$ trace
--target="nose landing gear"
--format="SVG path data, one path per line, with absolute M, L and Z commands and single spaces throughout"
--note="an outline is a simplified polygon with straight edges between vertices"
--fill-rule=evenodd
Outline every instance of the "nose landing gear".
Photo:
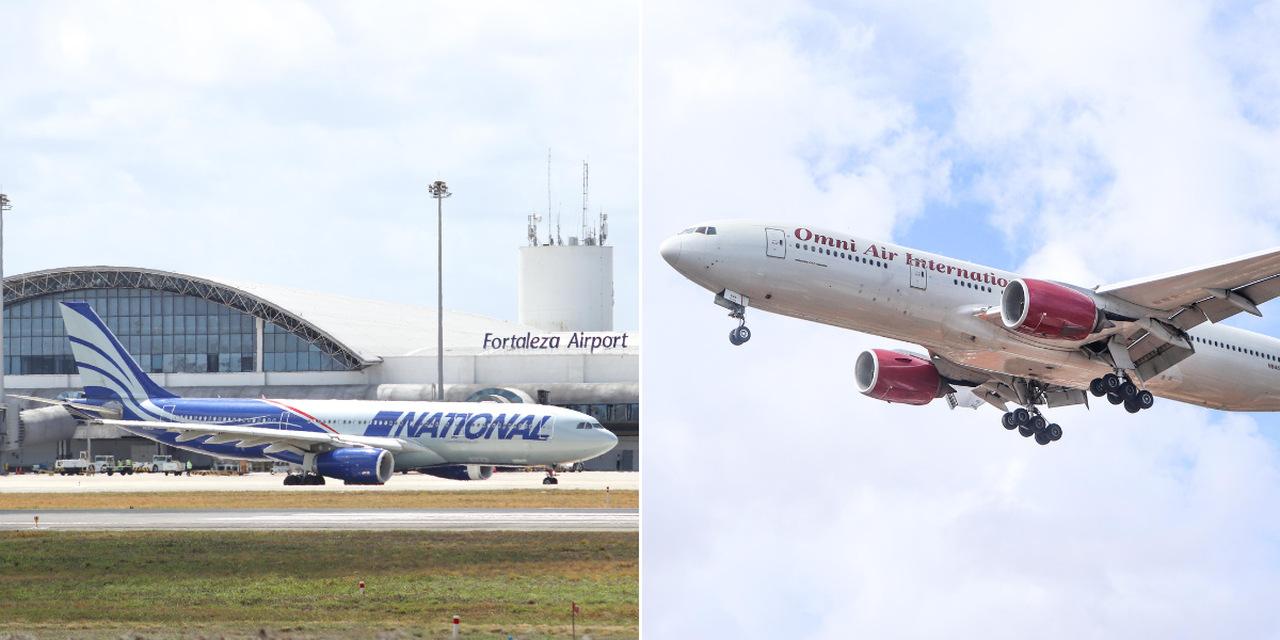
M 745 324 L 745 312 L 748 300 L 746 296 L 737 293 L 730 290 L 726 290 L 716 296 L 715 304 L 729 309 L 729 317 L 739 321 L 738 326 L 729 332 L 729 341 L 736 346 L 740 346 L 751 339 L 751 331 Z

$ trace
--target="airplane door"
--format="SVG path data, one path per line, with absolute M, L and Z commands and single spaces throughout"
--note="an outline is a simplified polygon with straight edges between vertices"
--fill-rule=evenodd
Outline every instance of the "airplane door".
M 785 258 L 785 238 L 784 231 L 780 229 L 766 228 L 766 254 L 768 257 L 781 258 Z
M 927 283 L 927 272 L 922 266 L 909 265 L 910 279 L 910 287 L 922 290 L 926 289 Z

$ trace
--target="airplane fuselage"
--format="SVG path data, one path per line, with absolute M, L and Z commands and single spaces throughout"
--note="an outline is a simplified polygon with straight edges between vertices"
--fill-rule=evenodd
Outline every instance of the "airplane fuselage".
M 730 290 L 747 296 L 752 308 L 918 344 L 948 360 L 978 370 L 1013 375 L 1080 389 L 1112 369 L 1106 363 L 1081 353 L 1079 342 L 1038 339 L 1011 331 L 980 317 L 982 310 L 999 309 L 1004 288 L 1019 274 L 897 245 L 802 225 L 721 221 L 698 226 L 664 241 L 661 254 L 682 275 L 714 293 Z M 1218 409 L 1249 411 L 1280 411 L 1280 340 L 1229 326 L 1204 323 L 1188 331 L 1195 354 L 1145 382 L 1144 386 L 1158 396 Z M 715 234 L 695 231 L 699 228 L 715 228 Z
M 585 414 L 553 406 L 524 404 L 397 401 L 242 399 L 219 398 L 167 398 L 125 402 L 123 408 L 126 419 L 227 425 L 341 434 L 347 436 L 396 439 L 404 447 L 394 455 L 395 469 L 411 469 L 453 464 L 512 466 L 561 464 L 592 458 L 612 448 L 617 438 Z M 251 460 L 275 460 L 300 464 L 303 458 L 298 452 L 266 445 L 242 446 L 203 436 L 184 441 L 178 433 L 143 427 L 122 427 L 146 437 L 203 454 Z

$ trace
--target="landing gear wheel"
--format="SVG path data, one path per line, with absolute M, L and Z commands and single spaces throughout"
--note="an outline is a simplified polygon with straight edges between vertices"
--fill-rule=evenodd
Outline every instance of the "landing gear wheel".
M 1135 386 L 1132 382 L 1126 381 L 1121 386 L 1119 390 L 1121 397 L 1126 400 L 1135 397 L 1139 391 L 1136 385 Z
M 1136 397 L 1137 399 L 1137 403 L 1141 409 L 1148 409 L 1152 407 L 1154 403 L 1154 397 L 1148 390 L 1141 390 Z
M 1118 405 L 1122 403 L 1123 399 L 1119 395 L 1115 393 L 1108 393 L 1106 397 L 1109 402 L 1114 405 Z
M 1092 395 L 1096 397 L 1101 397 L 1107 394 L 1107 390 L 1105 384 L 1102 378 L 1096 378 L 1090 382 L 1089 390 Z
M 1047 422 L 1041 415 L 1035 415 L 1028 421 L 1028 427 L 1034 432 L 1040 432 L 1044 430 Z
M 1060 440 L 1063 434 L 1062 428 L 1057 423 L 1052 423 L 1047 426 L 1045 432 L 1051 441 L 1055 441 Z
M 286 486 L 295 486 L 300 484 L 301 477 L 293 474 L 289 474 L 285 476 L 283 483 Z
M 1012 413 L 1015 424 L 1021 426 L 1026 424 L 1031 417 L 1030 412 L 1024 408 L 1017 408 Z
M 325 484 L 325 480 L 324 476 L 317 474 L 308 474 L 302 484 L 314 486 L 321 486 Z
M 1011 412 L 1007 412 L 1001 417 L 1002 426 L 1008 430 L 1014 429 L 1018 426 L 1014 420 L 1014 416 Z
M 1123 382 L 1120 377 L 1113 373 L 1110 373 L 1102 376 L 1103 386 L 1108 393 L 1114 393 L 1118 391 Z
M 552 476 L 548 476 L 543 479 L 542 484 L 547 485 L 558 485 L 558 479 Z
M 1141 407 L 1136 397 L 1136 396 L 1123 400 L 1124 406 L 1126 411 L 1132 414 L 1138 413 L 1141 409 Z
M 740 325 L 740 326 L 732 330 L 729 335 L 730 342 L 736 346 L 743 344 L 750 340 L 751 336 L 751 332 L 749 328 L 744 325 Z
M 1018 430 L 1019 434 L 1024 437 L 1028 437 L 1032 436 L 1035 432 L 1025 425 L 1019 425 Z
M 1047 445 L 1052 441 L 1050 437 L 1046 432 L 1040 431 L 1035 434 L 1035 440 L 1038 444 L 1043 445 Z

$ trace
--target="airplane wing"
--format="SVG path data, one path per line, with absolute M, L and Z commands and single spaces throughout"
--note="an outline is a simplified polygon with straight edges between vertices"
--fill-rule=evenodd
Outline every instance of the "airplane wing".
M 161 429 L 181 434 L 176 438 L 176 443 L 183 443 L 205 436 L 211 436 L 204 444 L 222 444 L 237 443 L 241 447 L 253 447 L 266 444 L 282 449 L 290 448 L 305 452 L 319 452 L 348 447 L 375 447 L 398 453 L 406 448 L 404 441 L 394 438 L 366 436 L 262 427 L 200 423 L 101 419 L 90 421 L 95 424 L 107 424 L 122 427 Z
M 66 400 L 60 400 L 17 394 L 5 394 L 9 397 L 19 399 L 55 406 L 61 406 L 84 412 L 100 415 L 119 415 L 119 410 L 95 405 L 84 404 Z
M 1155 310 L 1170 312 L 1166 318 L 1170 324 L 1184 331 L 1205 321 L 1217 322 L 1242 311 L 1261 316 L 1257 306 L 1280 295 L 1280 248 L 1274 248 L 1206 266 L 1099 287 L 1095 291 Z

